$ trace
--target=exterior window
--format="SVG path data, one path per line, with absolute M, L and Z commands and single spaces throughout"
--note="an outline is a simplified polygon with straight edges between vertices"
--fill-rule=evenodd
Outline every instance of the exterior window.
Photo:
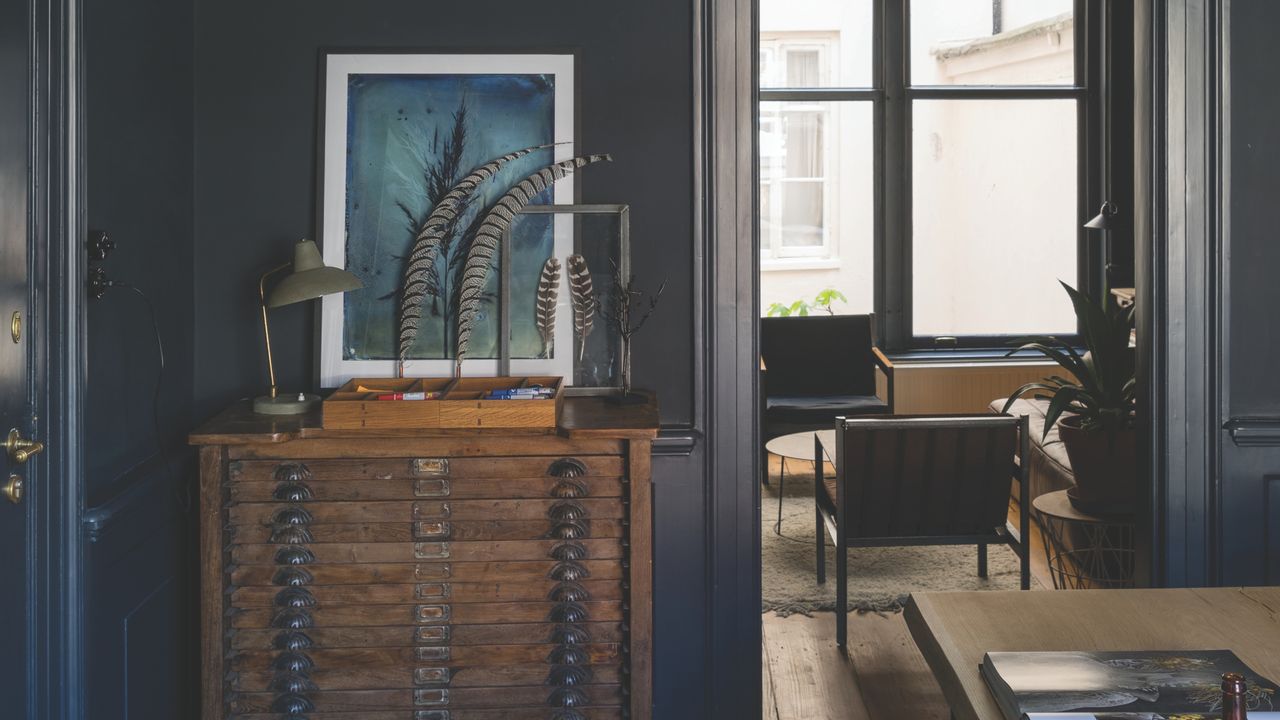
M 1101 274 L 1079 225 L 1100 201 L 1087 173 L 1100 155 L 1085 123 L 1094 94 L 1076 74 L 1096 41 L 1088 38 L 1086 17 L 1102 7 L 1096 0 L 761 0 L 759 181 L 763 308 L 813 297 L 830 287 L 849 299 L 833 312 L 877 312 L 884 345 L 896 350 L 936 347 L 942 337 L 961 346 L 1000 347 L 1012 336 L 1031 334 L 1073 335 L 1077 330 L 1071 305 L 1056 281 L 1096 288 Z

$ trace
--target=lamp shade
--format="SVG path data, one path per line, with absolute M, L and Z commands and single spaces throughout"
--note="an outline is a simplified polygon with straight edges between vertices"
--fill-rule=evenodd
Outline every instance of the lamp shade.
M 314 242 L 304 239 L 295 244 L 292 272 L 276 285 L 267 299 L 267 306 L 273 308 L 314 299 L 327 295 L 363 288 L 363 282 L 353 274 L 345 270 L 324 265 L 320 252 Z
M 1103 204 L 1098 214 L 1082 226 L 1087 229 L 1101 231 L 1108 231 L 1114 229 L 1114 219 L 1119 211 L 1117 205 L 1107 200 Z

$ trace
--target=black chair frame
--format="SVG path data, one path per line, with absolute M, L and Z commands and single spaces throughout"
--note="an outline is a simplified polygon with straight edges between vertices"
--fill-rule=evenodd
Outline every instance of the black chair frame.
M 826 579 L 824 530 L 831 538 L 836 550 L 836 624 L 837 646 L 845 648 L 847 640 L 847 617 L 848 583 L 847 552 L 848 548 L 915 546 L 976 545 L 978 550 L 977 569 L 978 577 L 987 578 L 987 548 L 989 544 L 1008 545 L 1020 558 L 1020 586 L 1023 591 L 1030 589 L 1030 499 L 1027 467 L 1017 459 L 1029 457 L 1029 420 L 1027 416 L 986 415 L 982 416 L 954 416 L 875 418 L 837 418 L 835 438 L 836 499 L 833 507 L 826 494 L 824 462 L 829 456 L 818 433 L 814 439 L 815 466 L 816 572 L 818 584 L 824 584 Z M 846 528 L 845 507 L 849 478 L 846 474 L 844 432 L 851 428 L 891 430 L 939 430 L 980 427 L 1005 427 L 1016 425 L 1018 456 L 1009 458 L 1010 479 L 1018 481 L 1019 520 L 1017 529 L 1006 520 L 1004 526 L 993 528 L 990 533 L 951 535 L 849 537 Z

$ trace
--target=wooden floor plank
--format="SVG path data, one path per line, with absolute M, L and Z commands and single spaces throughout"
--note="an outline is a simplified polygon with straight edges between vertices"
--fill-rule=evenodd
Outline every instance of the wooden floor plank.
M 773 689 L 773 679 L 769 661 L 768 644 L 767 639 L 762 642 L 762 672 L 763 676 L 762 689 L 762 720 L 779 720 Z
M 872 720 L 863 703 L 852 664 L 834 645 L 834 614 L 821 613 L 812 618 L 798 615 L 783 619 L 771 613 L 764 617 L 764 640 L 768 662 L 767 672 L 772 680 L 777 720 Z

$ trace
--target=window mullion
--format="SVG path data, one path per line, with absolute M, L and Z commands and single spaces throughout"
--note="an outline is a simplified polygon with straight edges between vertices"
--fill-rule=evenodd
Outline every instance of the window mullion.
M 880 31 L 883 90 L 883 128 L 881 135 L 882 171 L 879 175 L 878 186 L 883 216 L 882 231 L 877 239 L 882 256 L 880 285 L 884 296 L 878 298 L 877 312 L 881 320 L 881 340 L 892 350 L 905 350 L 911 338 L 910 205 L 910 110 L 907 99 L 908 0 L 883 0 Z

